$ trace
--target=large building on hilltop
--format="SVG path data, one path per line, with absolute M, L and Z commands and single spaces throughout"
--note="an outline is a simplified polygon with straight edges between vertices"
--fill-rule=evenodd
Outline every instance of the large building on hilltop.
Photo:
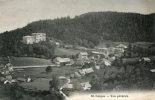
M 23 43 L 25 44 L 29 44 L 38 43 L 42 41 L 46 41 L 46 33 L 32 33 L 32 35 L 23 36 Z
M 33 42 L 38 43 L 42 41 L 46 41 L 46 33 L 32 33 L 32 36 L 34 36 L 34 40 L 36 40 Z
M 28 36 L 30 35 L 26 36 L 23 36 L 23 43 L 26 44 L 33 44 L 34 42 L 34 36 Z

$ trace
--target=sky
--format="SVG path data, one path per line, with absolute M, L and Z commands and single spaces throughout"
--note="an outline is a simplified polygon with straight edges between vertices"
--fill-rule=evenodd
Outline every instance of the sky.
M 146 14 L 154 13 L 155 11 L 155 0 L 0 0 L 0 33 L 2 32 L 11 30 L 25 26 L 29 23 L 35 21 L 43 19 L 51 19 L 63 17 L 68 16 L 75 17 L 73 16 L 78 15 L 89 12 L 102 11 L 108 11 L 127 12 L 133 12 L 137 13 Z

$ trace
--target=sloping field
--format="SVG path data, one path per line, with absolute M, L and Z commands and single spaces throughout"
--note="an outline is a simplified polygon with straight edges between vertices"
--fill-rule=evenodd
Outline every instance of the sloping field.
M 52 64 L 51 60 L 43 59 L 39 58 L 27 57 L 10 57 L 11 63 L 15 66 L 35 66 L 39 65 L 37 66 L 46 65 L 52 65 Z
M 69 49 L 61 48 L 56 48 L 54 52 L 55 55 L 58 56 L 70 56 L 78 54 L 80 51 L 80 50 Z
M 117 42 L 107 41 L 103 41 L 105 42 L 101 42 L 98 46 L 97 44 L 96 48 L 103 48 L 108 46 L 113 47 L 115 47 L 120 44 L 128 45 L 128 43 L 126 42 Z
M 37 79 L 33 82 L 27 83 L 22 83 L 19 85 L 25 88 L 25 90 L 29 90 L 30 92 L 30 90 L 35 91 L 39 91 L 37 90 L 42 91 L 48 91 L 50 86 L 49 85 L 49 81 L 53 79 L 39 78 Z

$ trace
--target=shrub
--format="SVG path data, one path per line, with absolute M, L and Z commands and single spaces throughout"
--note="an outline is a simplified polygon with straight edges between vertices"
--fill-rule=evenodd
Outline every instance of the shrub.
M 52 72 L 52 67 L 50 66 L 46 66 L 48 67 L 44 70 L 47 72 Z

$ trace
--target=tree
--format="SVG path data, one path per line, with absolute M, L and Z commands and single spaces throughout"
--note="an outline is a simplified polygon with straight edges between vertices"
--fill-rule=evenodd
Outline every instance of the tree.
M 60 83 L 60 82 L 57 75 L 54 74 L 52 77 L 52 79 L 49 83 L 50 87 L 50 89 L 49 89 L 51 93 L 59 93 Z
M 45 70 L 47 72 L 52 72 L 53 70 L 51 66 L 47 66 Z

